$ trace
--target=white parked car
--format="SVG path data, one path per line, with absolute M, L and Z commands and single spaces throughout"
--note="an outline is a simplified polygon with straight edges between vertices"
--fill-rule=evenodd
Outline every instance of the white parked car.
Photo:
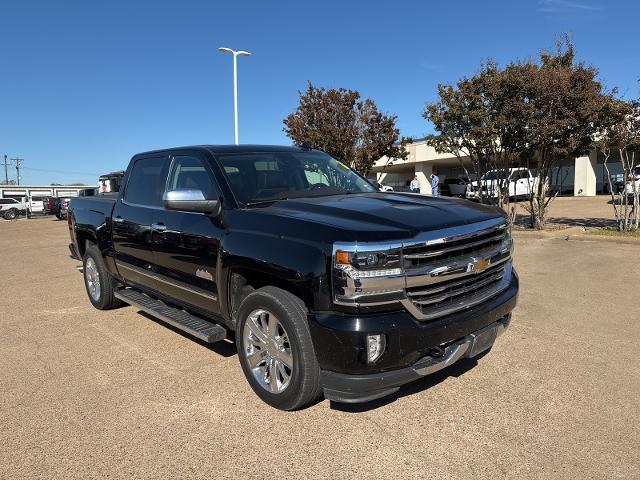
M 369 182 L 381 192 L 394 192 L 394 188 L 390 186 L 386 186 L 374 180 L 373 180 Z
M 538 178 L 534 176 L 530 170 L 526 168 L 511 168 L 507 170 L 492 170 L 487 172 L 481 177 L 481 181 L 473 181 L 468 184 L 465 195 L 468 200 L 480 200 L 480 190 L 479 185 L 483 184 L 484 194 L 484 198 L 497 198 L 499 182 L 502 179 L 508 178 L 509 185 L 508 188 L 510 197 L 517 198 L 528 197 L 537 184 Z
M 635 187 L 635 193 L 640 192 L 640 165 L 634 168 L 633 176 L 627 182 L 625 186 L 625 194 L 630 196 L 634 194 L 634 185 Z
M 39 213 L 44 213 L 44 208 L 43 204 L 44 196 L 38 195 L 36 196 L 32 196 L 27 198 L 27 204 L 28 210 L 30 214 Z
M 8 220 L 12 220 L 21 215 L 25 215 L 28 209 L 27 207 L 27 203 L 24 198 L 20 201 L 12 198 L 2 198 L 0 201 L 0 216 Z

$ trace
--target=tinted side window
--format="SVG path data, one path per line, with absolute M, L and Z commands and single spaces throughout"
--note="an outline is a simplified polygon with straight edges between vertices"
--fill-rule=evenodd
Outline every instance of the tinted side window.
M 217 197 L 217 193 L 210 176 L 203 163 L 199 158 L 192 156 L 176 156 L 172 163 L 167 184 L 167 190 L 175 190 L 194 189 L 201 190 L 207 199 L 213 199 Z
M 130 203 L 149 206 L 161 206 L 164 181 L 163 173 L 164 157 L 153 157 L 136 160 L 130 174 L 126 189 L 125 200 Z

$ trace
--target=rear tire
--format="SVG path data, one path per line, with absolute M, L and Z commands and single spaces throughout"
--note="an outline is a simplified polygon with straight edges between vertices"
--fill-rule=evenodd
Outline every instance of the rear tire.
M 88 244 L 83 259 L 83 271 L 85 287 L 90 301 L 95 308 L 102 310 L 112 309 L 123 305 L 123 302 L 114 297 L 114 290 L 116 282 L 111 275 L 106 269 L 101 252 L 95 244 Z
M 308 324 L 307 309 L 300 299 L 287 291 L 271 286 L 267 286 L 254 291 L 243 300 L 238 311 L 236 334 L 236 344 L 240 363 L 247 380 L 254 391 L 264 402 L 280 410 L 295 410 L 309 405 L 320 397 L 322 390 L 320 379 L 320 372 Z

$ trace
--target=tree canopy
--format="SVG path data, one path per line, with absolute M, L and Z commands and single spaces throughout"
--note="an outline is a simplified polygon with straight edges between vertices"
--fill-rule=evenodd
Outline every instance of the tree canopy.
M 572 43 L 566 37 L 558 41 L 555 52 L 542 52 L 538 61 L 512 62 L 502 69 L 492 62 L 483 65 L 478 73 L 462 79 L 454 85 L 438 85 L 438 101 L 426 106 L 423 117 L 433 123 L 437 133 L 428 137 L 428 142 L 440 152 L 451 151 L 460 158 L 469 157 L 478 178 L 489 169 L 501 169 L 507 173 L 509 167 L 519 164 L 527 166 L 536 173 L 538 178 L 532 187 L 528 207 L 532 227 L 539 229 L 543 228 L 549 203 L 554 197 L 550 191 L 552 170 L 562 161 L 586 154 L 593 147 L 596 133 L 602 130 L 607 120 L 602 114 L 606 99 L 611 98 L 612 92 L 607 93 L 597 78 L 597 69 L 576 61 Z
M 305 92 L 300 92 L 299 104 L 296 110 L 284 119 L 285 133 L 298 145 L 304 145 L 321 150 L 346 163 L 363 175 L 367 175 L 374 163 L 382 157 L 404 159 L 407 155 L 405 145 L 410 139 L 401 138 L 396 123 L 396 116 L 381 113 L 371 99 L 361 100 L 359 92 L 343 88 L 331 89 L 316 87 L 309 82 Z

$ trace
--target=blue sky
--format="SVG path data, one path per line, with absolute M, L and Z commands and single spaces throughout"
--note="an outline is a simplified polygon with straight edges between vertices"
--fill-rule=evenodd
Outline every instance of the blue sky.
M 319 86 L 352 88 L 373 99 L 383 111 L 397 115 L 401 134 L 419 137 L 431 131 L 421 115 L 425 102 L 434 100 L 438 82 L 451 82 L 476 70 L 488 56 L 501 63 L 536 56 L 540 49 L 553 47 L 555 37 L 566 31 L 573 37 L 579 58 L 599 68 L 601 79 L 609 86 L 618 86 L 626 97 L 639 97 L 640 59 L 639 2 L 606 0 L 456 1 L 259 1 L 119 1 L 97 2 L 5 0 L 0 4 L 2 35 L 0 43 L 0 154 L 25 158 L 22 183 L 83 182 L 94 184 L 100 173 L 124 168 L 133 153 L 157 148 L 193 144 L 233 142 L 232 80 L 231 57 L 216 51 L 220 45 L 253 52 L 252 58 L 239 58 L 240 143 L 290 144 L 282 129 L 282 119 L 296 107 L 298 95 L 308 80 Z

